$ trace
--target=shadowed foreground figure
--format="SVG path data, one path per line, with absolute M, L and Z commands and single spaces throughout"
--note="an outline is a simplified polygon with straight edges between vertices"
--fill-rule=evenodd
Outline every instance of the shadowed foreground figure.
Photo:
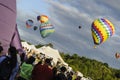
M 36 65 L 33 70 L 32 75 L 32 80 L 52 80 L 53 76 L 53 73 L 51 67 L 51 60 L 50 59 L 46 59 L 44 64 L 39 64 L 41 63 L 36 64 Z
M 19 66 L 18 68 L 17 57 L 17 52 L 16 48 L 11 46 L 8 50 L 8 56 L 5 55 L 0 57 L 1 59 L 1 57 L 5 57 L 0 63 L 0 80 L 14 80 L 16 75 L 18 71 Z
M 65 73 L 67 71 L 66 67 L 63 66 L 59 69 L 61 70 L 59 74 L 58 72 L 57 79 L 55 80 L 67 80 L 67 76 L 66 78 Z

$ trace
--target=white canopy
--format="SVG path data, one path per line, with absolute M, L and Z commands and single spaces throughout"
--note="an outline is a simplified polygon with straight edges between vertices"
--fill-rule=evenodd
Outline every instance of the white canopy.
M 32 49 L 33 50 L 34 48 L 35 52 L 40 53 L 46 54 L 44 55 L 47 57 L 49 57 L 53 58 L 54 63 L 56 64 L 58 60 L 59 61 L 66 66 L 68 66 L 68 64 L 64 62 L 64 61 L 60 55 L 58 51 L 58 50 L 52 48 L 48 46 L 47 47 L 45 46 L 42 47 L 37 49 L 37 47 L 36 49 L 34 45 L 30 45 L 26 42 L 22 42 L 22 46 L 25 47 L 30 50 Z
M 52 48 L 48 46 L 47 47 L 45 46 L 42 47 L 38 49 L 42 52 L 41 53 L 45 54 L 45 56 L 53 58 L 53 60 L 55 63 L 56 65 L 57 61 L 59 61 L 63 64 L 67 66 L 68 66 L 68 64 L 64 62 L 64 61 L 60 55 L 58 51 L 58 50 Z

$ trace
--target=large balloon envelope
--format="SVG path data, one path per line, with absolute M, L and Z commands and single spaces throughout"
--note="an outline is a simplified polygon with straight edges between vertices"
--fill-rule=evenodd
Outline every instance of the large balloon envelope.
M 41 16 L 37 16 L 37 20 L 41 23 L 47 23 L 49 21 L 48 16 L 44 15 L 39 15 Z
M 27 28 L 31 28 L 34 24 L 33 20 L 29 19 L 26 21 L 26 26 Z
M 21 41 L 17 38 L 20 38 L 18 34 L 17 28 L 16 25 L 16 0 L 0 0 L 0 42 L 2 47 L 3 45 L 3 50 L 4 48 L 3 53 L 4 54 L 6 54 L 8 52 L 8 48 L 11 46 L 9 45 L 14 46 L 18 49 L 21 48 L 22 48 L 20 44 L 22 44 L 18 42 Z M 16 43 L 17 41 L 17 45 Z
M 39 30 L 40 28 L 40 33 L 42 38 L 45 38 L 51 34 L 55 32 L 55 30 L 53 26 L 51 26 L 53 25 L 49 23 L 45 24 L 47 23 L 41 23 L 40 27 Z
M 115 29 L 113 24 L 108 20 L 104 18 L 100 18 L 95 20 L 94 20 L 92 24 L 91 29 L 93 40 L 95 45 L 99 45 L 104 42 L 115 33 Z

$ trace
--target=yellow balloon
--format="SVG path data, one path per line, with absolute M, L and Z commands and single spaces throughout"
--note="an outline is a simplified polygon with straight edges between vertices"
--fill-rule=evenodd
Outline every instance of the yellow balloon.
M 108 20 L 104 18 L 99 18 L 101 19 L 97 19 L 93 21 L 91 28 L 92 35 L 94 42 L 95 45 L 99 45 L 104 42 L 115 33 L 115 29 L 113 24 Z
M 40 21 L 41 23 L 45 23 L 48 22 L 49 19 L 48 18 L 46 15 L 41 15 L 40 17 Z

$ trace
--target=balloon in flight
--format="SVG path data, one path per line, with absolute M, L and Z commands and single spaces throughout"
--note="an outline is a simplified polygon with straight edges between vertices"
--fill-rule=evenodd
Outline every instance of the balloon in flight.
M 94 48 L 96 48 L 96 45 L 99 45 L 104 42 L 109 38 L 115 33 L 115 29 L 113 24 L 107 19 L 103 18 L 99 18 L 99 19 L 94 20 L 91 26 L 92 37 L 95 45 Z
M 33 20 L 29 19 L 26 21 L 26 28 L 31 28 L 34 24 Z
M 120 53 L 116 52 L 115 56 L 117 60 L 119 57 L 120 59 Z
M 81 29 L 83 27 L 80 26 L 77 28 Z
M 37 16 L 37 20 L 41 23 L 47 23 L 49 20 L 48 16 L 44 15 L 39 15 L 41 16 Z
M 40 31 L 41 37 L 44 38 L 48 37 L 49 35 L 55 32 L 55 30 L 52 24 L 48 23 L 47 24 L 45 23 L 41 23 L 40 28 L 39 27 Z
M 55 32 L 55 30 L 52 24 L 51 24 L 49 19 L 48 16 L 44 15 L 39 15 L 41 16 L 37 16 L 37 20 L 41 23 L 39 28 L 40 32 L 42 38 L 45 38 L 51 34 Z
M 35 26 L 33 27 L 34 31 L 38 29 L 38 28 L 39 27 Z

